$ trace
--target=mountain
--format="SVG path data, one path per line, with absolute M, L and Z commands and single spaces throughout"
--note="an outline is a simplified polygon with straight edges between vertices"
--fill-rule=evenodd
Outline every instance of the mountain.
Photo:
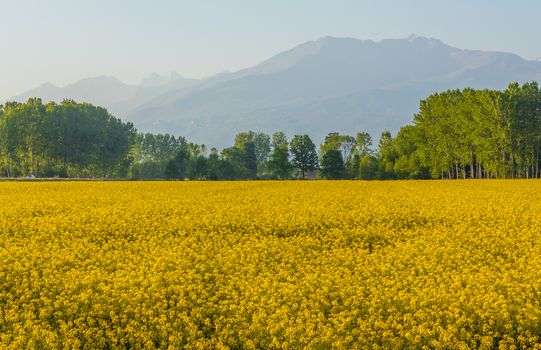
M 133 121 L 140 131 L 165 132 L 186 136 L 189 140 L 210 146 L 223 147 L 231 144 L 236 133 L 247 130 L 270 132 L 281 130 L 291 136 L 300 133 L 308 133 L 319 143 L 328 132 L 335 131 L 353 134 L 359 131 L 367 131 L 377 138 L 383 130 L 397 131 L 399 127 L 410 122 L 420 100 L 434 92 L 448 89 L 469 87 L 478 88 L 505 88 L 508 83 L 541 80 L 541 62 L 525 60 L 511 53 L 464 50 L 449 46 L 439 40 L 412 35 L 403 39 L 389 39 L 378 41 L 328 37 L 308 42 L 278 54 L 255 66 L 235 72 L 227 72 L 202 80 L 185 79 L 178 76 L 165 77 L 154 75 L 133 86 L 107 80 L 108 87 L 76 99 L 104 105 L 123 119 Z M 40 96 L 46 92 L 56 96 L 83 90 L 72 87 L 57 88 L 48 84 L 24 95 Z
M 12 100 L 23 102 L 32 97 L 37 97 L 41 98 L 45 101 L 54 101 L 59 102 L 67 98 L 83 102 L 87 102 L 107 107 L 114 103 L 129 98 L 137 90 L 136 86 L 129 85 L 125 84 L 113 77 L 103 76 L 99 77 L 84 79 L 63 87 L 58 87 L 48 83 L 42 85 L 35 89 L 26 92 L 18 96 L 12 98 Z
M 419 100 L 434 92 L 451 88 L 504 88 L 509 82 L 541 80 L 541 63 L 525 60 L 516 55 L 507 53 L 464 50 L 451 47 L 436 39 L 411 36 L 405 39 L 389 39 L 378 42 L 348 38 L 327 37 L 301 45 L 277 55 L 253 67 L 206 81 L 193 89 L 173 91 L 153 99 L 128 113 L 125 118 L 135 121 L 138 127 L 157 132 L 172 132 L 184 135 L 195 142 L 223 146 L 231 143 L 236 133 L 248 129 L 269 132 L 283 130 L 290 136 L 296 133 L 310 133 L 318 142 L 330 131 L 353 133 L 366 130 L 376 137 L 385 129 L 397 131 L 400 126 L 410 122 L 418 107 Z
M 200 81 L 196 79 L 188 79 L 172 72 L 170 76 L 162 76 L 155 73 L 144 79 L 137 85 L 128 85 L 113 77 L 105 76 L 83 79 L 63 87 L 58 87 L 50 83 L 46 83 L 38 87 L 11 98 L 10 100 L 15 101 L 24 102 L 33 97 L 38 97 L 47 102 L 51 101 L 60 102 L 65 99 L 72 99 L 79 102 L 86 102 L 105 107 L 112 113 L 119 116 L 123 116 L 129 111 L 135 108 L 153 98 L 169 91 L 174 91 L 178 89 L 196 86 Z
M 107 106 L 111 112 L 119 116 L 123 117 L 129 112 L 159 96 L 166 94 L 171 91 L 176 91 L 194 88 L 202 82 L 196 79 L 185 78 L 173 72 L 170 76 L 161 76 L 157 74 L 153 74 L 149 77 L 142 80 L 135 91 L 128 97 L 117 101 Z

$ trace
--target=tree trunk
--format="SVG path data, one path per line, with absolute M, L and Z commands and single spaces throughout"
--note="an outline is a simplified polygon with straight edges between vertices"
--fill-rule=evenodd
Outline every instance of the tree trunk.
M 539 178 L 539 143 L 537 146 L 537 151 L 535 157 L 535 177 L 538 178 Z
M 514 162 L 514 157 L 512 151 L 510 154 L 510 163 L 509 161 L 511 172 L 511 177 L 513 178 L 515 177 Z
M 473 156 L 473 152 L 474 151 L 470 150 L 470 178 L 475 178 L 474 160 Z

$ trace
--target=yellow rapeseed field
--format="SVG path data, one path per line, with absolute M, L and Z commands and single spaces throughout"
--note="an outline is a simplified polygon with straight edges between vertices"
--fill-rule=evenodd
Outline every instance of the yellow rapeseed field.
M 0 348 L 29 349 L 113 349 L 118 348 L 147 349 L 240 349 L 465 348 L 540 348 L 541 336 L 541 181 L 473 180 L 469 181 L 309 182 L 70 182 L 0 183 Z

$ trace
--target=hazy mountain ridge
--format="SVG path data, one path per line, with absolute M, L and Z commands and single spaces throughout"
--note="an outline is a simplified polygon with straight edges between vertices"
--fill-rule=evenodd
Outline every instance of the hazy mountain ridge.
M 37 97 L 41 98 L 45 101 L 54 101 L 59 102 L 67 98 L 83 102 L 88 102 L 103 106 L 108 107 L 117 102 L 129 98 L 137 90 L 136 86 L 126 84 L 113 77 L 105 76 L 83 79 L 63 87 L 58 87 L 49 83 L 44 84 L 39 87 L 12 98 L 12 100 L 23 102 L 32 97 Z
M 144 131 L 165 132 L 183 135 L 196 142 L 222 147 L 231 143 L 235 133 L 249 129 L 268 132 L 282 130 L 289 134 L 309 132 L 317 141 L 330 131 L 348 132 L 367 131 L 377 137 L 385 128 L 394 131 L 410 121 L 417 108 L 419 100 L 434 92 L 451 88 L 504 88 L 509 82 L 541 80 L 541 62 L 524 60 L 515 54 L 458 49 L 447 45 L 437 39 L 412 36 L 405 39 L 389 39 L 378 41 L 327 37 L 305 43 L 276 55 L 255 66 L 235 72 L 227 72 L 202 80 L 191 80 L 173 76 L 168 80 L 154 75 L 139 86 L 122 86 L 108 82 L 107 86 L 116 86 L 119 90 L 111 94 L 109 102 L 100 94 L 84 100 L 94 103 L 98 100 L 110 103 L 100 103 L 126 120 L 134 121 L 137 128 Z M 57 87 L 43 86 L 24 95 L 43 93 L 50 87 L 51 95 L 58 96 L 65 92 Z
M 377 136 L 384 129 L 396 130 L 410 121 L 417 108 L 419 100 L 436 91 L 470 86 L 477 88 L 503 88 L 511 81 L 528 81 L 541 78 L 541 65 L 533 61 L 527 61 L 514 54 L 455 49 L 436 39 L 413 37 L 405 39 L 389 39 L 378 42 L 346 38 L 326 37 L 281 53 L 254 67 L 230 74 L 229 78 L 219 82 L 203 83 L 195 89 L 178 95 L 170 93 L 167 99 L 151 101 L 128 114 L 128 118 L 144 129 L 155 131 L 176 130 L 198 142 L 228 144 L 236 132 L 248 129 L 266 131 L 285 130 L 288 134 L 310 132 L 319 141 L 329 130 L 353 133 L 363 129 Z
M 43 84 L 38 87 L 11 98 L 10 100 L 15 101 L 24 102 L 30 98 L 34 97 L 38 97 L 46 102 L 53 101 L 58 103 L 65 99 L 71 99 L 81 102 L 86 102 L 106 107 L 112 113 L 122 117 L 129 111 L 146 102 L 156 96 L 182 88 L 192 87 L 198 84 L 201 80 L 184 78 L 176 73 L 172 73 L 168 76 L 162 76 L 154 73 L 143 80 L 137 85 L 132 85 L 124 83 L 116 78 L 108 76 L 103 76 L 83 79 L 71 84 L 61 87 L 56 86 L 50 83 Z

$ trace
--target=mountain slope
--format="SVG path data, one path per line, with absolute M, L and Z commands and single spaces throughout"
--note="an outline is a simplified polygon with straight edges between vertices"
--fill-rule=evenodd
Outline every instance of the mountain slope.
M 224 146 L 231 143 L 236 132 L 250 129 L 268 132 L 282 130 L 289 134 L 310 132 L 315 139 L 321 140 L 328 131 L 348 132 L 367 131 L 377 137 L 385 128 L 394 131 L 411 120 L 420 100 L 433 92 L 449 88 L 503 88 L 511 81 L 541 80 L 541 64 L 534 61 L 525 61 L 515 54 L 462 50 L 448 46 L 436 39 L 411 36 L 406 39 L 391 39 L 377 42 L 347 38 L 325 38 L 303 44 L 291 50 L 281 53 L 254 67 L 208 80 L 192 89 L 173 91 L 155 98 L 127 114 L 126 118 L 134 121 L 139 128 L 159 132 L 171 132 L 184 135 L 192 140 L 214 146 Z
M 58 87 L 49 83 L 44 84 L 36 88 L 23 93 L 10 99 L 14 101 L 24 102 L 32 97 L 38 97 L 46 102 L 53 101 L 58 103 L 65 99 L 71 99 L 81 102 L 86 102 L 105 107 L 112 113 L 121 116 L 125 115 L 127 112 L 152 99 L 169 91 L 175 91 L 179 89 L 196 86 L 200 81 L 196 79 L 186 79 L 177 74 L 173 73 L 169 76 L 162 76 L 154 74 L 146 78 L 138 85 L 128 85 L 113 77 L 105 76 L 83 79 L 63 87 Z
M 149 78 L 144 79 L 134 92 L 127 98 L 115 102 L 107 106 L 111 112 L 120 116 L 124 116 L 129 112 L 159 96 L 166 94 L 172 91 L 176 91 L 193 88 L 201 83 L 201 81 L 197 79 L 192 79 L 186 78 L 174 73 L 168 77 L 160 76 L 156 74 L 151 75 Z
M 59 102 L 65 99 L 72 99 L 82 102 L 87 102 L 107 107 L 116 102 L 122 100 L 129 98 L 137 89 L 137 87 L 125 84 L 113 77 L 102 76 L 93 78 L 84 79 L 63 87 L 57 87 L 51 84 L 45 84 L 39 87 L 12 98 L 14 101 L 25 101 L 31 97 L 37 97 L 41 98 L 45 101 L 54 101 Z

